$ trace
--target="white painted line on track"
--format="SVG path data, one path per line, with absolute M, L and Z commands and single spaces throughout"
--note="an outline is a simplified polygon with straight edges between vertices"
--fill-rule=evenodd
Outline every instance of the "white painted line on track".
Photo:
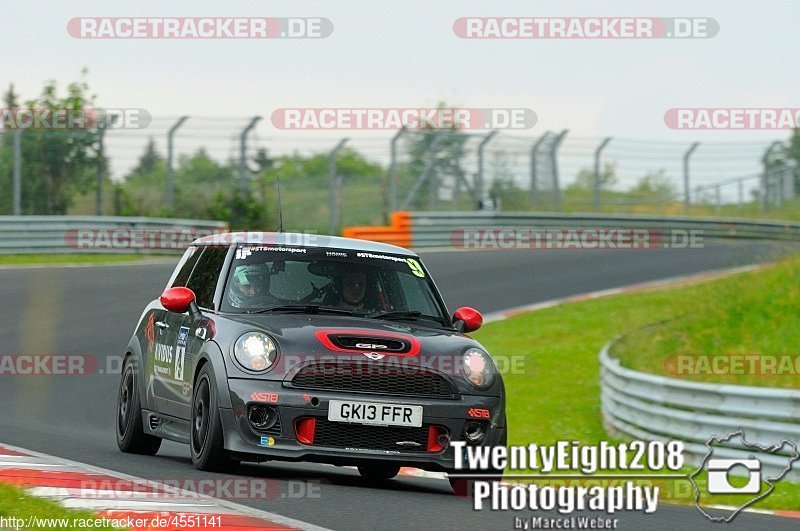
M 37 452 L 4 443 L 0 443 L 4 448 L 48 460 L 67 467 L 74 467 L 86 472 L 104 475 L 149 486 L 155 489 L 161 489 L 176 495 L 190 495 L 189 491 L 171 487 L 152 481 L 122 473 Z M 217 505 L 223 508 L 232 510 L 236 513 L 263 519 L 285 526 L 310 531 L 331 531 L 326 528 L 274 513 L 253 508 L 217 498 L 209 498 Z

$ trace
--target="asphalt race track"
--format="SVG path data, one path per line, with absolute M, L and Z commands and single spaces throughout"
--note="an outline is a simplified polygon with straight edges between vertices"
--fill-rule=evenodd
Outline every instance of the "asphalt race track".
M 0 376 L 0 442 L 2 442 L 150 479 L 221 477 L 193 470 L 187 447 L 166 442 L 156 458 L 121 454 L 116 447 L 113 424 L 119 375 L 113 370 L 145 303 L 159 295 L 171 271 L 172 264 L 85 267 L 13 268 L 0 270 L 0 354 L 87 354 L 99 358 L 99 372 L 82 376 Z M 423 257 L 451 309 L 470 304 L 485 313 L 590 291 L 769 260 L 784 253 L 786 249 L 770 243 L 736 243 L 681 250 L 605 251 L 575 250 L 529 251 L 424 252 Z M 514 517 L 531 517 L 532 513 L 473 511 L 471 501 L 454 496 L 443 479 L 401 477 L 377 488 L 364 485 L 356 471 L 320 465 L 280 464 L 243 465 L 235 474 L 272 480 L 281 493 L 272 499 L 238 500 L 233 501 L 331 529 L 513 529 Z M 617 513 L 622 528 L 709 528 L 711 523 L 692 507 L 661 505 L 655 515 Z M 797 529 L 797 520 L 744 513 L 724 529 Z

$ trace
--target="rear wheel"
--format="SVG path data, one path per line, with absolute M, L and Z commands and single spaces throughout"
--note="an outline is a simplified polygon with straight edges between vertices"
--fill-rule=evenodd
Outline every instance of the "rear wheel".
M 382 481 L 394 478 L 400 472 L 400 466 L 396 465 L 376 464 L 367 464 L 363 465 L 359 465 L 358 468 L 360 475 L 365 479 L 369 481 Z
M 236 463 L 229 458 L 224 448 L 222 427 L 219 413 L 217 392 L 213 370 L 210 364 L 206 363 L 201 369 L 195 382 L 192 406 L 192 411 L 190 444 L 193 463 L 196 469 L 206 471 L 220 471 L 236 467 Z
M 146 455 L 155 455 L 161 447 L 162 439 L 151 435 L 144 432 L 140 397 L 139 397 L 135 364 L 132 356 L 128 356 L 124 363 L 118 396 L 116 426 L 116 436 L 118 447 L 122 452 Z

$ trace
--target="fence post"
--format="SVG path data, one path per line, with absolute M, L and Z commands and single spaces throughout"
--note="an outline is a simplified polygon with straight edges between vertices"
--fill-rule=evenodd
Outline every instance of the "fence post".
M 611 137 L 606 137 L 597 148 L 595 151 L 594 162 L 594 206 L 595 212 L 599 212 L 601 204 L 600 191 L 601 193 L 600 170 L 600 158 L 603 150 L 612 139 Z
M 721 211 L 721 185 L 717 184 L 715 188 L 716 213 L 719 214 Z
M 562 209 L 562 199 L 561 195 L 559 174 L 557 162 L 557 152 L 560 145 L 563 140 L 568 133 L 568 129 L 564 129 L 556 138 L 551 146 L 550 154 L 551 164 L 553 174 L 554 194 L 554 204 L 556 212 L 560 212 Z
M 743 179 L 740 179 L 737 181 L 738 185 L 738 204 L 740 208 L 743 206 L 744 200 L 744 192 Z
M 262 118 L 261 116 L 255 116 L 249 121 L 247 126 L 242 131 L 240 138 L 239 176 L 239 184 L 240 196 L 244 197 L 248 187 L 246 151 L 246 144 L 247 136 L 250 132 Z
M 13 213 L 17 216 L 21 215 L 21 149 L 22 129 L 18 128 L 14 131 L 13 148 Z
M 96 186 L 97 188 L 95 202 L 95 215 L 100 216 L 102 215 L 102 199 L 105 174 L 104 145 L 104 138 L 106 129 L 108 125 L 105 120 L 101 120 L 98 124 L 98 145 L 96 175 L 97 181 Z M 112 116 L 111 120 L 112 124 L 116 117 L 116 116 Z
M 543 142 L 550 137 L 551 133 L 548 131 L 543 134 L 534 144 L 531 149 L 530 187 L 530 199 L 532 207 L 535 204 L 537 192 L 537 165 L 538 149 Z
M 785 197 L 789 200 L 795 199 L 796 189 L 795 183 L 796 163 L 794 160 L 788 160 L 785 169 L 784 179 L 785 191 Z
M 338 231 L 340 221 L 339 219 L 340 199 L 337 193 L 338 190 L 336 170 L 337 170 L 336 163 L 337 155 L 340 150 L 349 139 L 345 138 L 338 143 L 330 153 L 328 157 L 328 173 L 329 195 L 328 199 L 329 207 L 329 218 L 328 229 L 329 235 L 335 235 Z
M 397 211 L 397 195 L 398 191 L 397 172 L 397 145 L 401 137 L 406 130 L 404 125 L 392 138 L 390 147 L 391 157 L 389 172 L 390 200 L 390 211 Z
M 478 209 L 482 209 L 484 205 L 484 189 L 485 185 L 484 174 L 484 148 L 498 132 L 495 130 L 488 133 L 480 142 L 478 148 L 478 170 L 477 172 L 474 186 L 475 190 L 475 195 Z
M 166 203 L 168 209 L 172 209 L 174 205 L 175 187 L 173 162 L 174 156 L 173 143 L 175 134 L 177 130 L 188 118 L 188 116 L 181 116 L 178 120 L 168 131 L 167 138 L 167 192 Z
M 694 151 L 699 147 L 699 142 L 694 142 L 685 153 L 683 157 L 683 169 L 684 191 L 684 203 L 686 212 L 688 213 L 691 205 L 690 178 L 689 165 L 689 160 Z
M 785 149 L 785 147 L 781 141 L 774 141 L 767 149 L 762 158 L 762 163 L 764 168 L 761 185 L 762 194 L 762 211 L 766 212 L 769 211 L 770 205 L 770 196 L 772 193 L 773 183 L 769 181 L 775 180 L 774 179 L 771 174 L 774 174 L 774 169 L 770 171 L 770 164 L 775 160 L 772 156 L 776 154 L 776 149 Z M 782 153 L 778 152 L 779 156 Z
M 442 138 L 443 133 L 434 131 L 429 134 L 433 134 L 433 140 L 427 151 L 427 159 L 426 164 L 421 173 L 413 185 L 401 207 L 402 210 L 408 210 L 415 198 L 420 188 L 428 178 L 431 171 L 435 171 L 437 150 Z

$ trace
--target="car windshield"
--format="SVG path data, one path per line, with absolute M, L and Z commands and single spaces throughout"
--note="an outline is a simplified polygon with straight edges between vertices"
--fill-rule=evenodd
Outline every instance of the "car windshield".
M 385 253 L 324 248 L 240 246 L 228 272 L 221 311 L 240 313 L 292 312 L 349 314 L 378 319 L 418 321 L 430 321 L 446 326 L 450 324 L 444 307 L 419 259 Z

